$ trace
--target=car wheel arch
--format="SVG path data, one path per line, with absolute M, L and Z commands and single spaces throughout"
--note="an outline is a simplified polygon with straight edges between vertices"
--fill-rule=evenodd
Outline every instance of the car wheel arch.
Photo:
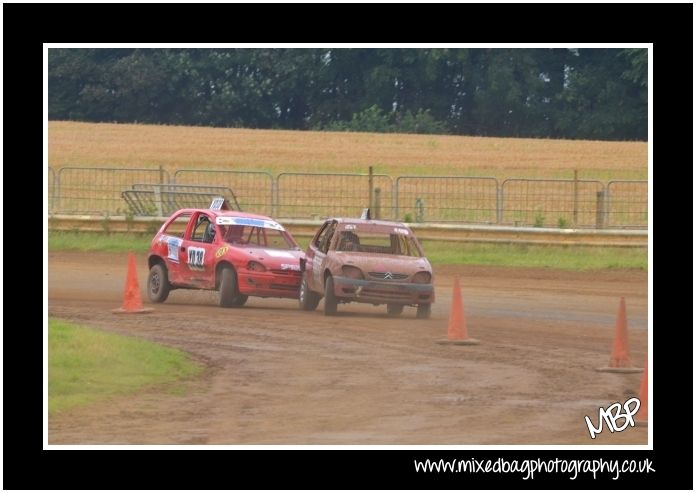
M 237 272 L 235 266 L 230 262 L 226 260 L 220 260 L 215 267 L 215 289 L 219 289 L 221 280 L 222 270 L 224 267 L 228 267 L 232 269 L 236 276 Z
M 158 255 L 150 255 L 148 258 L 148 269 L 151 269 L 154 265 L 158 264 L 158 263 L 163 265 L 166 271 L 167 269 L 168 271 L 165 260 L 160 256 Z

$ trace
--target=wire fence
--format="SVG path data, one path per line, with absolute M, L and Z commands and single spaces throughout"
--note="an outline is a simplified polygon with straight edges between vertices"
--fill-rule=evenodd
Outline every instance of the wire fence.
M 250 211 L 265 215 L 274 215 L 274 180 L 271 174 L 264 172 L 234 171 L 226 170 L 211 170 L 181 169 L 174 172 L 174 180 L 178 184 L 214 185 L 228 187 L 234 192 L 241 210 Z
M 55 199 L 55 193 L 56 189 L 55 186 L 56 176 L 55 172 L 53 168 L 49 166 L 48 168 L 47 179 L 48 191 L 47 189 L 48 197 L 47 196 L 48 204 L 48 209 L 51 213 L 53 210 Z
M 418 176 L 402 176 L 397 178 L 396 195 L 396 218 L 409 222 L 442 222 L 452 221 L 472 223 L 496 223 L 498 214 L 498 180 L 494 178 L 443 176 L 426 177 Z
M 588 228 L 597 227 L 598 211 L 602 211 L 602 205 L 597 193 L 604 191 L 601 182 L 592 180 L 530 179 L 508 179 L 503 181 L 501 188 L 502 202 L 502 224 L 517 225 L 531 225 L 537 227 L 553 227 L 566 228 L 571 227 Z
M 393 186 L 391 177 L 384 175 L 377 175 L 357 174 L 323 174 L 301 173 L 280 173 L 277 179 L 277 205 L 276 216 L 280 218 L 307 217 L 327 217 L 344 215 L 358 217 L 363 209 L 371 205 L 370 190 L 373 190 L 372 206 L 377 205 L 374 201 L 374 191 L 378 190 L 379 211 L 375 216 L 393 218 L 392 203 L 392 194 Z
M 169 173 L 161 168 L 90 168 L 64 167 L 59 170 L 54 187 L 58 190 L 54 206 L 54 212 L 69 214 L 97 214 L 110 215 L 127 213 L 127 206 L 121 195 L 124 190 L 131 189 L 133 183 L 169 183 L 170 179 Z
M 648 183 L 645 181 L 627 180 L 625 181 L 610 181 L 607 185 L 607 200 L 606 223 L 608 227 L 622 227 L 647 228 L 648 224 Z
M 400 176 L 395 179 L 385 174 L 315 173 L 281 173 L 275 178 L 268 172 L 222 170 L 178 169 L 172 176 L 162 168 L 124 168 L 64 167 L 58 170 L 48 167 L 48 205 L 50 213 L 116 215 L 154 213 L 172 208 L 163 202 L 181 205 L 195 195 L 196 203 L 215 190 L 229 190 L 241 210 L 281 218 L 358 217 L 363 208 L 370 206 L 375 218 L 408 222 L 447 222 L 569 228 L 648 228 L 648 181 L 614 180 L 605 184 L 596 180 L 508 178 L 502 181 L 492 177 L 441 176 Z M 135 201 L 140 195 L 134 191 L 157 191 L 142 208 Z M 186 192 L 187 197 L 175 196 Z

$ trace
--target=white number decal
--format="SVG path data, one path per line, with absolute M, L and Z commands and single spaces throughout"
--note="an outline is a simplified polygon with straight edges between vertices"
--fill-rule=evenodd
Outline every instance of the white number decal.
M 188 247 L 187 251 L 188 255 L 188 262 L 189 266 L 193 269 L 202 270 L 204 266 L 205 249 L 201 248 L 193 247 Z

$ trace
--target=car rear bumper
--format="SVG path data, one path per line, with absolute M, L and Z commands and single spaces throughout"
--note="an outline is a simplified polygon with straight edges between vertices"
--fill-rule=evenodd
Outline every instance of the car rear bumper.
M 275 297 L 286 298 L 298 298 L 301 276 L 294 274 L 289 271 L 285 274 L 276 274 L 272 272 L 259 272 L 240 269 L 238 272 L 238 281 L 240 293 L 250 296 Z
M 371 303 L 425 304 L 434 303 L 434 288 L 432 284 L 401 283 L 397 282 L 369 281 L 337 276 L 334 278 L 334 291 L 337 298 L 349 301 Z

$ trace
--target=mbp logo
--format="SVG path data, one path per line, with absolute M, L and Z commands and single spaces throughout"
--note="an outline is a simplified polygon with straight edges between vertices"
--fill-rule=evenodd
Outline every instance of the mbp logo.
M 585 420 L 588 428 L 589 433 L 592 439 L 595 439 L 596 435 L 602 432 L 604 421 L 611 433 L 618 432 L 625 430 L 629 425 L 633 427 L 635 424 L 633 417 L 639 410 L 641 404 L 639 398 L 629 398 L 623 405 L 619 402 L 613 404 L 606 409 L 600 407 L 598 414 L 598 426 L 596 429 L 589 416 L 585 416 Z M 623 424 L 619 426 L 616 421 L 624 420 Z M 625 412 L 621 412 L 622 407 Z

